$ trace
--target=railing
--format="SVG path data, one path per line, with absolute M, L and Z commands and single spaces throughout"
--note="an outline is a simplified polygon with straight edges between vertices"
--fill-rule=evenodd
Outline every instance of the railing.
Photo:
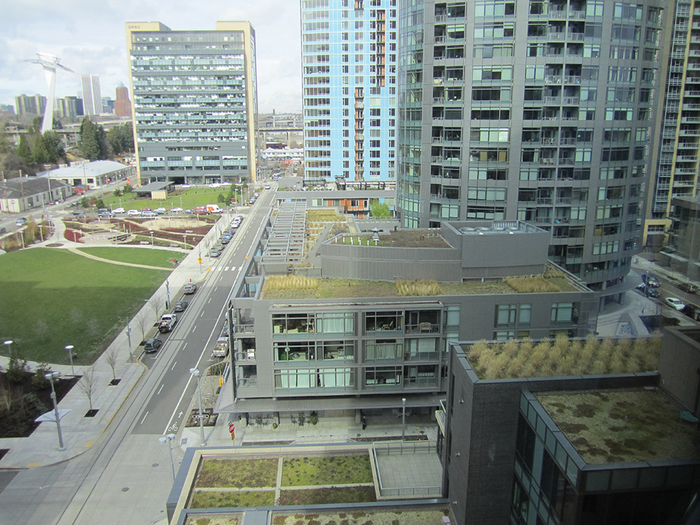
M 435 442 L 423 441 L 417 441 L 407 442 L 404 441 L 400 442 L 386 442 L 380 443 L 376 442 L 372 444 L 372 452 L 375 462 L 380 495 L 384 497 L 430 497 L 441 496 L 442 490 L 442 486 L 391 487 L 384 487 L 382 481 L 378 458 L 379 455 L 406 454 L 423 454 L 436 453 L 437 447 Z

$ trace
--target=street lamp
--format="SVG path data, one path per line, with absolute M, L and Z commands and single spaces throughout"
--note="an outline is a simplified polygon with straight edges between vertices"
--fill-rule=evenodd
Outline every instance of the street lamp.
M 152 249 L 153 247 L 154 249 L 154 244 L 153 231 L 151 230 L 149 230 L 151 238 Z
M 12 340 L 8 340 L 4 341 L 4 346 L 5 344 L 8 348 L 8 354 L 10 359 L 12 359 L 12 353 L 11 346 L 13 342 Z
M 199 422 L 201 437 L 201 446 L 206 446 L 203 425 L 203 417 L 201 397 L 200 372 L 197 368 L 191 368 L 190 371 L 191 375 L 195 377 L 197 381 L 198 400 L 199 410 Z
M 75 376 L 73 361 L 73 352 L 74 346 L 72 345 L 69 345 L 65 346 L 65 350 L 67 350 L 69 354 L 70 363 L 71 367 L 72 375 L 74 378 Z
M 402 398 L 402 441 L 406 440 L 405 439 L 406 419 L 406 398 Z
M 165 304 L 166 310 L 169 309 L 170 305 L 170 296 L 169 285 L 169 281 L 166 277 L 166 306 Z
M 54 385 L 54 379 L 60 376 L 60 373 L 55 371 L 45 374 L 45 378 L 50 381 L 51 387 L 51 398 L 53 402 L 54 407 L 54 411 L 57 428 L 59 444 L 58 450 L 61 451 L 65 450 L 61 428 L 60 423 L 60 417 L 58 408 L 56 395 Z
M 127 325 L 126 332 L 128 340 L 128 343 L 130 358 L 129 357 L 130 362 L 133 361 L 132 349 L 131 340 L 131 333 L 132 331 L 129 323 L 129 319 L 127 317 Z
M 171 442 L 175 439 L 176 435 L 171 433 L 166 436 L 163 436 L 159 438 L 160 443 L 168 443 L 169 455 L 170 455 L 171 469 L 173 481 L 175 480 L 175 470 L 173 457 L 172 452 L 172 447 Z

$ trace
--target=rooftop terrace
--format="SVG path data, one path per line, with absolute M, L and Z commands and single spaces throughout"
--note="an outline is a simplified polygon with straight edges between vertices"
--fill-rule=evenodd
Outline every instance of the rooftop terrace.
M 544 276 L 511 277 L 506 280 L 455 282 L 421 281 L 376 281 L 353 279 L 329 278 L 309 278 L 293 275 L 282 276 L 272 275 L 267 277 L 260 298 L 264 300 L 365 298 L 376 297 L 404 297 L 408 296 L 425 297 L 453 295 L 486 294 L 500 294 L 580 291 L 564 274 L 552 268 L 548 268 Z
M 538 400 L 587 463 L 594 464 L 663 460 L 691 460 L 700 459 L 700 433 L 695 425 L 682 421 L 679 415 L 680 410 L 661 391 L 635 390 L 625 390 L 559 394 L 545 393 L 535 394 Z

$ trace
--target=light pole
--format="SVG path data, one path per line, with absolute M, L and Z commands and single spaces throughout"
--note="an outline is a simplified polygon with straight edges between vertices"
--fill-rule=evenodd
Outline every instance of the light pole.
M 131 342 L 131 333 L 132 331 L 130 327 L 129 320 L 127 317 L 127 325 L 126 332 L 128 340 L 128 343 L 130 358 L 129 357 L 130 362 L 133 361 L 132 349 Z
M 172 452 L 172 447 L 171 442 L 176 437 L 175 434 L 169 434 L 159 438 L 160 443 L 168 443 L 169 455 L 170 455 L 171 469 L 173 481 L 175 480 L 175 470 L 173 457 Z
M 154 248 L 154 244 L 153 231 L 151 230 L 149 230 L 151 238 L 152 249 Z
M 65 346 L 65 350 L 67 350 L 69 354 L 70 363 L 71 367 L 72 375 L 74 378 L 75 376 L 73 361 L 73 352 L 74 346 L 72 345 L 69 345 Z
M 201 437 L 201 446 L 206 446 L 203 425 L 203 417 L 201 397 L 200 376 L 200 371 L 196 368 L 191 368 L 190 373 L 196 378 L 197 382 L 198 399 L 199 411 L 199 422 Z
M 183 239 L 184 247 L 186 250 L 187 246 L 187 235 L 185 234 L 183 234 Z
M 4 346 L 5 344 L 8 348 L 8 354 L 10 359 L 12 359 L 12 349 L 11 351 L 13 341 L 11 340 L 8 340 L 4 341 Z
M 406 398 L 402 398 L 402 441 L 405 441 L 406 417 Z
M 166 310 L 169 309 L 170 305 L 170 296 L 169 285 L 169 281 L 166 277 L 166 306 L 165 304 Z
M 51 398 L 53 402 L 54 407 L 54 411 L 57 428 L 59 444 L 58 450 L 61 451 L 65 450 L 61 428 L 60 423 L 60 417 L 58 408 L 56 395 L 54 385 L 54 379 L 61 375 L 59 372 L 50 372 L 52 373 L 45 374 L 45 378 L 50 381 L 51 387 Z

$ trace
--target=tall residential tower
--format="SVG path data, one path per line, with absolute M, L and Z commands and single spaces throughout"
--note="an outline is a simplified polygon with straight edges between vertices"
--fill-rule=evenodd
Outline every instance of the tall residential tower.
M 236 182 L 243 179 L 256 180 L 255 121 L 257 110 L 257 95 L 255 53 L 255 33 L 249 22 L 217 22 L 215 31 L 173 31 L 159 22 L 126 23 L 127 43 L 130 65 L 130 78 L 133 100 L 137 163 L 140 181 L 170 181 L 176 183 Z
M 443 0 L 402 1 L 400 25 L 399 132 L 398 142 L 397 203 L 404 227 L 434 227 L 444 220 L 485 219 L 530 221 L 550 233 L 550 258 L 608 297 L 623 293 L 632 258 L 640 250 L 647 169 L 658 80 L 657 74 L 665 1 L 642 0 L 638 2 L 563 0 L 517 2 L 510 0 L 447 1 Z
M 99 76 L 94 74 L 83 74 L 81 77 L 83 104 L 85 115 L 94 116 L 98 116 L 103 113 L 102 106 L 102 100 Z
M 305 169 L 305 179 L 309 182 L 320 182 L 340 177 L 352 180 L 390 181 L 395 179 L 396 114 L 397 0 L 301 0 Z

